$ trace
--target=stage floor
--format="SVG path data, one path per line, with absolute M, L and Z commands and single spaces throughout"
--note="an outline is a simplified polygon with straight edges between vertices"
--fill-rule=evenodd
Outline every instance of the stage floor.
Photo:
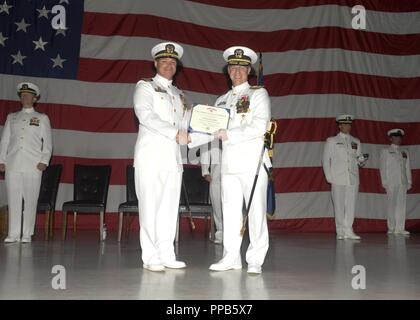
M 141 268 L 138 234 L 133 232 L 118 245 L 116 235 L 111 233 L 105 243 L 99 243 L 97 231 L 79 231 L 75 239 L 70 236 L 66 242 L 57 239 L 49 242 L 42 241 L 43 234 L 39 234 L 31 244 L 0 244 L 0 299 L 194 299 L 381 299 L 420 299 L 420 234 L 415 234 L 408 238 L 401 236 L 388 236 L 384 234 L 361 234 L 362 241 L 337 241 L 334 234 L 310 234 L 272 233 L 270 237 L 270 248 L 261 276 L 249 276 L 246 271 L 246 264 L 243 260 L 243 270 L 215 273 L 208 270 L 209 265 L 221 257 L 223 248 L 205 239 L 202 233 L 191 234 L 187 231 L 182 234 L 178 249 L 180 259 L 186 261 L 189 266 L 184 270 L 168 270 L 163 273 L 154 273 Z M 53 265 L 64 265 L 66 272 L 66 290 L 52 290 Z M 356 265 L 363 265 L 366 271 L 366 289 L 354 290 L 352 286 L 352 268 Z M 242 249 L 249 243 L 245 237 Z

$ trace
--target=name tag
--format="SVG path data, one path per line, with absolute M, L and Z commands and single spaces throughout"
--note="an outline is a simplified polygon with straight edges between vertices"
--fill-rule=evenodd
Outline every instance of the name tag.
M 154 87 L 155 92 L 158 92 L 167 94 L 167 91 L 160 87 Z
M 355 150 L 357 150 L 357 143 L 352 142 L 351 144 L 351 148 Z
M 32 126 L 39 126 L 40 122 L 40 120 L 38 118 L 34 117 L 30 119 L 30 121 L 29 125 Z

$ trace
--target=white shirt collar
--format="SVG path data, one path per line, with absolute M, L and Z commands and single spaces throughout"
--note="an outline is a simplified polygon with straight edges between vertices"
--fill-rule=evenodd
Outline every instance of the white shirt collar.
M 237 86 L 232 86 L 232 91 L 235 93 L 237 93 L 249 88 L 250 86 L 248 82 L 247 81 Z
M 22 111 L 25 113 L 29 113 L 27 114 L 34 112 L 34 108 L 32 107 L 30 108 L 22 108 Z
M 156 77 L 155 75 L 154 80 L 161 84 L 162 85 L 167 88 L 168 87 L 172 85 L 172 80 L 169 80 L 158 74 L 156 74 Z
M 348 134 L 346 134 L 340 131 L 338 135 L 343 138 L 348 138 L 351 136 Z

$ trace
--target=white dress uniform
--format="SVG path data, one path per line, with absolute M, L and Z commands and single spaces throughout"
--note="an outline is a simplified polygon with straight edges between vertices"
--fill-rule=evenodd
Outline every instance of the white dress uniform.
M 202 171 L 202 176 L 211 175 L 210 190 L 210 197 L 213 210 L 213 214 L 215 226 L 216 226 L 215 239 L 214 238 L 215 243 L 221 243 L 223 239 L 223 230 L 222 211 L 221 188 L 221 165 L 220 152 L 219 148 L 205 148 L 203 146 L 200 150 L 200 159 Z
M 389 233 L 400 233 L 409 234 L 405 230 L 406 204 L 406 192 L 411 188 L 412 182 L 412 178 L 410 166 L 410 160 L 408 150 L 392 143 L 390 146 L 382 150 L 380 156 L 380 172 L 382 184 L 387 193 L 388 202 L 387 206 L 388 210 L 387 223 Z M 395 130 L 401 131 L 401 135 L 404 135 L 404 130 L 399 129 L 389 130 L 388 135 L 395 133 Z
M 51 157 L 52 149 L 51 129 L 49 119 L 47 115 L 35 111 L 34 108 L 23 108 L 22 110 L 8 115 L 3 131 L 0 148 L 0 163 L 5 164 L 5 179 L 7 190 L 9 213 L 9 225 L 8 238 L 19 240 L 22 235 L 22 241 L 30 241 L 30 237 L 34 234 L 36 211 L 40 188 L 42 173 L 36 166 L 40 163 L 48 165 Z M 37 96 L 39 95 L 39 90 L 35 85 L 28 83 L 23 83 L 18 86 L 21 92 L 28 92 L 35 93 L 30 88 L 36 88 Z M 23 229 L 21 234 L 22 204 L 22 199 L 24 199 L 23 224 Z
M 224 255 L 220 262 L 211 266 L 209 270 L 220 271 L 232 269 L 238 269 L 242 267 L 240 249 L 242 241 L 241 230 L 243 222 L 243 202 L 248 203 L 260 156 L 264 143 L 264 135 L 268 128 L 271 116 L 270 99 L 265 88 L 257 87 L 251 87 L 247 81 L 235 87 L 217 99 L 215 106 L 230 109 L 230 119 L 227 131 L 227 140 L 223 141 L 222 148 L 221 180 L 222 188 L 223 232 Z M 248 264 L 248 272 L 255 273 L 249 267 L 256 267 L 256 273 L 260 273 L 262 265 L 269 247 L 269 240 L 266 216 L 266 203 L 268 177 L 262 165 L 261 167 L 248 218 L 250 243 L 246 253 L 246 260 Z M 255 52 L 245 47 L 233 47 L 226 50 L 224 54 L 225 60 L 229 62 L 232 56 L 237 56 L 240 61 L 247 55 L 252 56 L 253 64 L 257 59 Z M 205 135 L 191 134 L 191 142 L 188 147 L 196 146 L 207 142 Z M 265 150 L 263 160 L 268 168 L 272 167 L 267 150 Z M 240 105 L 248 105 L 249 109 L 242 113 L 238 112 Z
M 136 192 L 139 202 L 140 234 L 140 242 L 142 250 L 142 259 L 145 267 L 149 269 L 154 266 L 178 267 L 169 265 L 176 260 L 174 245 L 181 187 L 183 166 L 180 148 L 176 141 L 178 131 L 186 126 L 184 119 L 186 112 L 184 104 L 182 91 L 175 87 L 171 81 L 157 74 L 154 78 L 137 82 L 134 98 L 134 105 L 135 113 L 139 121 L 139 133 L 135 148 L 134 159 Z M 166 44 L 161 44 L 152 49 L 152 54 L 156 59 L 155 49 Z
M 336 136 L 330 137 L 326 140 L 323 156 L 323 169 L 327 182 L 332 185 L 332 198 L 335 215 L 336 230 L 338 238 L 360 238 L 354 234 L 352 227 L 354 219 L 356 202 L 359 185 L 359 166 L 366 160 L 363 156 L 360 140 L 350 135 L 339 132 Z M 351 116 L 349 120 L 351 124 L 353 117 Z M 342 118 L 339 116 L 337 121 Z

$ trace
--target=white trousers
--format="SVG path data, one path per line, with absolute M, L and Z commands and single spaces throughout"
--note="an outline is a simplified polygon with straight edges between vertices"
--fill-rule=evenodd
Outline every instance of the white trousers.
M 221 187 L 221 178 L 220 174 L 214 177 L 214 179 L 212 175 L 212 180 L 210 184 L 210 195 L 213 211 L 213 215 L 216 228 L 216 232 L 224 231 L 223 230 L 222 209 Z
M 17 238 L 24 237 L 29 237 L 33 235 L 35 227 L 37 203 L 38 201 L 42 176 L 42 172 L 10 172 L 6 170 L 5 177 L 8 201 L 9 219 L 8 228 L 9 226 L 8 236 Z M 22 215 L 22 199 L 24 199 L 23 222 L 23 229 L 21 235 Z
M 337 234 L 341 235 L 345 235 L 349 234 L 353 232 L 352 228 L 355 214 L 355 209 L 359 185 L 340 185 L 332 184 L 332 198 L 334 209 L 335 216 L 336 230 Z
M 233 263 L 241 261 L 240 254 L 240 249 L 242 241 L 242 237 L 240 233 L 243 221 L 243 202 L 248 203 L 255 175 L 251 173 L 243 174 L 222 174 L 222 196 L 223 218 L 223 235 L 224 253 L 223 260 L 228 261 Z M 248 227 L 250 240 L 250 244 L 246 253 L 246 260 L 248 264 L 255 264 L 262 265 L 268 250 L 269 244 L 269 239 L 266 215 L 266 209 L 267 175 L 263 167 L 261 167 L 250 210 L 248 220 Z
M 387 222 L 388 230 L 395 231 L 401 231 L 405 230 L 406 206 L 406 201 L 407 185 L 392 185 L 387 188 L 387 194 L 388 204 L 387 202 L 388 213 Z
M 182 172 L 157 172 L 144 170 L 142 171 L 136 168 L 135 171 L 135 184 L 139 205 L 140 235 L 140 243 L 142 250 L 142 257 L 143 263 L 148 265 L 155 264 L 159 264 L 163 261 L 170 261 L 175 260 L 174 242 L 175 238 L 178 215 L 182 176 Z

